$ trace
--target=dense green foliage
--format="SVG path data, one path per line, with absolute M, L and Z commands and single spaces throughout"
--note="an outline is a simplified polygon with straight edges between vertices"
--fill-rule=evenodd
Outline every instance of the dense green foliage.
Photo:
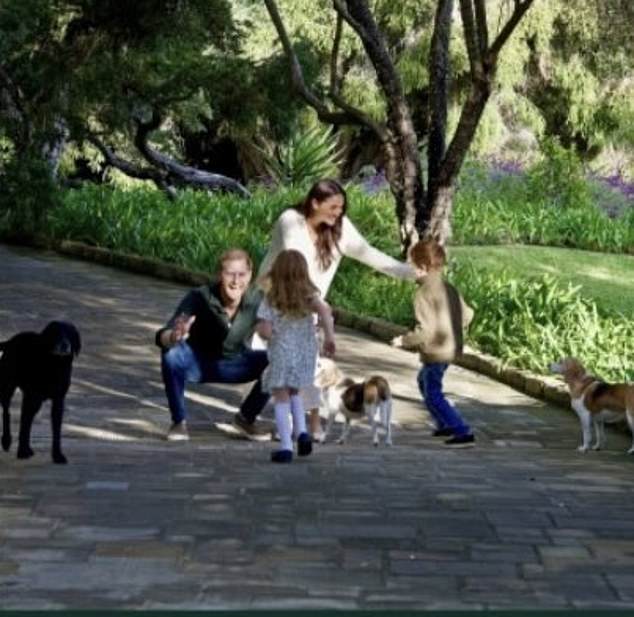
M 205 156 L 185 147 L 186 139 L 195 135 L 203 144 L 228 135 L 242 149 L 246 175 L 256 176 L 259 171 L 254 150 L 249 147 L 253 136 L 280 144 L 314 119 L 290 87 L 287 64 L 263 3 L 252 0 L 142 0 L 127 4 L 124 12 L 117 0 L 4 0 L 0 5 L 0 137 L 18 145 L 27 138 L 36 150 L 68 130 L 64 156 L 69 160 L 97 154 L 83 150 L 81 143 L 89 130 L 138 163 L 141 157 L 132 144 L 137 120 L 156 110 L 164 121 L 152 138 L 155 145 L 177 157 L 204 166 Z M 497 76 L 498 82 L 472 147 L 472 153 L 533 158 L 541 137 L 555 137 L 601 169 L 634 174 L 632 162 L 634 104 L 632 72 L 633 68 L 632 3 L 625 0 L 555 0 L 535 3 L 504 50 Z M 436 0 L 368 1 L 399 71 L 418 126 L 424 125 L 429 45 Z M 328 89 L 334 22 L 332 3 L 326 0 L 277 0 L 309 87 L 320 97 Z M 384 101 L 358 38 L 346 25 L 340 42 L 339 65 L 344 99 L 378 119 L 384 112 Z M 464 96 L 468 63 L 457 10 L 450 50 L 454 76 L 451 94 L 453 127 Z M 507 15 L 511 2 L 494 0 L 488 8 L 492 36 Z M 353 145 L 357 136 L 354 130 L 345 139 Z
M 299 190 L 284 190 L 271 193 L 259 190 L 249 202 L 228 196 L 211 199 L 193 192 L 185 193 L 175 204 L 154 190 L 115 191 L 105 188 L 87 188 L 66 194 L 63 206 L 50 212 L 46 230 L 57 238 L 71 238 L 121 251 L 151 256 L 198 270 L 211 271 L 217 254 L 229 246 L 240 246 L 250 251 L 259 264 L 268 245 L 270 230 L 279 213 L 302 196 Z M 470 335 L 471 343 L 516 365 L 544 372 L 549 361 L 564 353 L 578 353 L 594 370 L 611 379 L 633 378 L 634 352 L 629 345 L 634 336 L 634 326 L 628 318 L 599 311 L 591 298 L 547 276 L 529 277 L 471 265 L 468 257 L 452 262 L 451 275 L 478 311 Z M 414 290 L 411 284 L 389 279 L 349 260 L 344 260 L 328 299 L 334 304 L 362 314 L 376 316 L 407 325 L 412 322 L 411 299 Z M 371 197 L 353 186 L 350 190 L 351 217 L 372 244 L 398 257 L 397 231 L 390 198 L 384 193 Z M 456 220 L 472 220 L 482 205 L 477 199 L 470 204 L 461 201 L 459 209 L 473 211 Z M 604 228 L 631 226 L 631 220 L 612 220 L 603 215 Z M 563 212 L 575 212 L 574 208 L 563 210 L 550 207 L 553 219 L 560 218 Z M 522 228 L 523 214 L 519 209 L 516 213 L 517 228 Z M 570 234 L 565 244 L 576 238 Z
M 291 135 L 287 142 L 274 148 L 272 152 L 262 149 L 265 169 L 271 181 L 280 186 L 287 185 L 293 187 L 308 187 L 321 178 L 328 177 L 333 177 L 337 175 L 337 164 L 339 156 L 337 145 L 330 129 L 323 129 L 316 125 L 304 131 L 300 130 Z

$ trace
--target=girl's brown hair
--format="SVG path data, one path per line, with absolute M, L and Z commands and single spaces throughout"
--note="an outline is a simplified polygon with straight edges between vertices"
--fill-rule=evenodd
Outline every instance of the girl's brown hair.
M 320 203 L 335 195 L 341 195 L 343 199 L 343 205 L 342 214 L 337 220 L 334 226 L 330 226 L 324 223 L 320 224 L 317 230 L 317 241 L 316 245 L 319 264 L 324 271 L 329 267 L 333 260 L 335 250 L 339 250 L 338 244 L 341 237 L 342 229 L 342 221 L 347 209 L 347 196 L 345 190 L 340 183 L 333 179 L 326 178 L 317 182 L 312 186 L 304 200 L 294 206 L 299 211 L 303 214 L 305 218 L 309 218 L 312 213 L 312 204 L 313 200 Z
M 277 256 L 268 275 L 265 279 L 265 288 L 267 288 L 267 299 L 271 305 L 285 315 L 295 317 L 302 317 L 312 313 L 311 300 L 319 290 L 310 280 L 306 259 L 298 250 L 282 250 Z
M 409 252 L 410 259 L 415 266 L 425 269 L 442 269 L 446 261 L 446 254 L 444 249 L 436 240 L 421 240 L 412 247 Z

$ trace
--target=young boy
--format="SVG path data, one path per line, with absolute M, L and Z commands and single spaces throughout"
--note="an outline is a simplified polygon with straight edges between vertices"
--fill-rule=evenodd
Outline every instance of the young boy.
M 414 310 L 417 324 L 414 330 L 393 339 L 392 346 L 419 350 L 423 365 L 418 375 L 418 385 L 426 405 L 436 424 L 434 436 L 449 437 L 444 443 L 451 447 L 469 447 L 474 445 L 475 439 L 471 429 L 458 412 L 445 398 L 442 385 L 443 376 L 449 364 L 462 353 L 463 341 L 463 329 L 467 327 L 473 318 L 473 310 L 467 306 L 458 291 L 443 279 L 442 273 L 446 260 L 444 248 L 434 240 L 423 240 L 414 245 L 409 251 L 409 260 L 416 267 L 428 273 L 421 279 L 414 298 Z

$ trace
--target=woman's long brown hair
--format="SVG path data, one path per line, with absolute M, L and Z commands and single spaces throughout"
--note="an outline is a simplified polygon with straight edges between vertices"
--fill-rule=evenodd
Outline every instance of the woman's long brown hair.
M 312 313 L 311 300 L 318 292 L 318 288 L 310 281 L 307 263 L 303 255 L 298 250 L 289 249 L 280 252 L 275 259 L 271 269 L 265 280 L 264 286 L 267 290 L 267 298 L 271 306 L 278 310 L 284 315 L 294 317 L 302 317 Z
M 317 230 L 317 240 L 316 245 L 318 260 L 322 270 L 326 270 L 333 261 L 335 250 L 340 250 L 338 245 L 342 231 L 342 221 L 347 209 L 347 198 L 345 190 L 340 183 L 333 179 L 326 178 L 315 183 L 311 188 L 303 201 L 294 206 L 307 220 L 312 213 L 312 204 L 313 200 L 320 203 L 335 195 L 341 195 L 343 199 L 343 208 L 342 213 L 333 227 L 324 223 L 320 224 Z

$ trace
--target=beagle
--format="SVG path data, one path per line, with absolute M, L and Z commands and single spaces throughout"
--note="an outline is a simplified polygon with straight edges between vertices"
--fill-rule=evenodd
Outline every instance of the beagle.
M 319 441 L 324 442 L 331 430 L 337 413 L 341 412 L 344 416 L 345 424 L 337 443 L 346 443 L 352 420 L 359 420 L 366 416 L 371 427 L 373 444 L 378 447 L 379 441 L 379 426 L 385 430 L 385 445 L 392 445 L 391 429 L 392 401 L 391 391 L 387 380 L 380 376 L 373 376 L 362 382 L 355 383 L 351 378 L 344 378 L 343 374 L 332 360 L 320 358 L 315 380 L 315 385 L 321 389 L 323 406 L 328 410 L 328 418 L 325 430 Z
M 628 454 L 634 454 L 634 384 L 621 383 L 617 384 L 608 384 L 593 376 L 588 374 L 582 364 L 576 358 L 566 358 L 550 365 L 552 373 L 561 374 L 569 389 L 571 400 L 571 405 L 580 420 L 583 436 L 583 442 L 577 449 L 584 452 L 589 449 L 592 436 L 592 424 L 595 431 L 595 444 L 591 447 L 596 450 L 604 446 L 606 441 L 604 427 L 605 422 L 613 422 L 626 418 L 633 436 L 632 447 L 628 450 Z

